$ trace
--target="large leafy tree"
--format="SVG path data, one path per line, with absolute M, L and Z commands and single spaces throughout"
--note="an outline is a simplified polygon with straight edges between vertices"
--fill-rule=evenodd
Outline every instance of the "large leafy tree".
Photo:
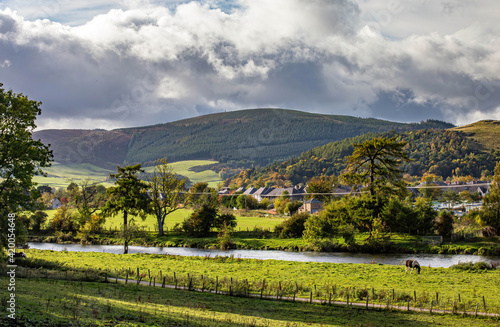
M 404 150 L 406 142 L 398 142 L 395 137 L 391 138 L 383 137 L 376 137 L 354 145 L 354 153 L 347 158 L 347 165 L 346 172 L 340 177 L 348 184 L 358 187 L 368 192 L 368 197 L 364 196 L 361 202 L 358 206 L 360 214 L 359 218 L 364 221 L 364 225 L 369 229 L 371 235 L 373 224 L 373 219 L 379 218 L 379 215 L 384 205 L 390 197 L 396 195 L 401 196 L 405 196 L 407 192 L 402 176 L 402 172 L 400 167 L 403 162 L 411 160 Z M 368 211 L 372 214 L 367 215 Z
M 32 131 L 36 128 L 35 121 L 37 116 L 41 114 L 41 102 L 30 100 L 24 94 L 15 94 L 12 90 L 6 91 L 1 87 L 4 85 L 0 83 L 0 226 L 2 231 L 7 231 L 7 215 L 26 210 L 33 210 L 36 205 L 36 199 L 39 195 L 32 177 L 36 175 L 44 175 L 42 168 L 50 166 L 53 155 L 48 146 L 42 144 L 40 140 L 32 140 Z M 0 233 L 0 249 L 6 246 L 6 233 Z
M 150 210 L 149 203 L 149 199 L 146 193 L 147 187 L 147 183 L 139 179 L 137 174 L 143 172 L 140 164 L 132 166 L 127 166 L 123 167 L 117 166 L 117 174 L 110 174 L 111 178 L 115 179 L 115 186 L 108 188 L 107 193 L 108 199 L 102 210 L 103 216 L 110 216 L 123 213 L 123 227 L 124 253 L 128 254 L 128 243 L 131 237 L 131 230 L 129 230 L 129 226 L 128 216 L 138 216 L 145 219 Z
M 161 159 L 158 162 L 151 177 L 150 176 L 149 187 L 152 207 L 157 219 L 158 227 L 158 235 L 163 236 L 164 223 L 167 216 L 179 208 L 179 205 L 183 202 L 185 189 L 187 180 L 179 178 L 173 171 L 172 167 L 168 165 L 167 159 Z
M 78 217 L 77 217 L 80 227 L 86 227 L 94 232 L 95 229 L 100 227 L 100 224 L 96 224 L 92 223 L 98 218 L 96 212 L 106 203 L 106 191 L 105 187 L 99 184 L 92 183 L 88 180 L 84 180 L 79 183 L 81 184 L 71 183 L 68 187 L 72 201 L 72 203 L 76 208 L 78 212 Z M 105 221 L 101 220 L 102 224 Z
M 483 205 L 480 216 L 483 223 L 488 226 L 491 226 L 497 229 L 498 234 L 500 231 L 500 162 L 498 162 L 495 167 L 493 179 L 487 194 L 483 198 Z
M 361 143 L 354 144 L 354 152 L 347 159 L 348 166 L 347 171 L 343 176 L 344 180 L 351 182 L 350 184 L 365 185 L 371 197 L 381 193 L 390 193 L 405 192 L 405 188 L 400 167 L 403 162 L 410 160 L 404 149 L 406 142 L 397 142 L 395 137 L 391 138 L 383 137 L 376 137 Z

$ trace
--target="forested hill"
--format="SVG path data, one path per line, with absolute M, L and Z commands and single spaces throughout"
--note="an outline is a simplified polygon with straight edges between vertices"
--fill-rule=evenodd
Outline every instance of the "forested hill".
M 437 121 L 407 124 L 374 119 L 368 119 L 345 116 L 316 114 L 291 110 L 275 109 L 252 109 L 207 115 L 160 125 L 104 131 L 86 131 L 64 130 L 41 131 L 34 133 L 34 138 L 40 138 L 43 142 L 52 144 L 56 161 L 64 163 L 73 163 L 86 162 L 106 167 L 111 167 L 121 164 L 141 163 L 148 166 L 158 159 L 165 157 L 171 162 L 176 161 L 198 159 L 214 159 L 224 163 L 231 163 L 235 166 L 266 165 L 270 163 L 300 155 L 304 151 L 335 141 L 371 132 L 402 131 L 430 128 L 449 128 L 453 125 Z
M 456 129 L 442 130 L 433 129 L 402 132 L 403 133 L 390 132 L 374 134 L 370 133 L 340 141 L 333 142 L 304 152 L 299 156 L 288 160 L 274 163 L 261 169 L 249 169 L 226 181 L 227 184 L 262 186 L 269 182 L 275 185 L 284 185 L 305 183 L 313 176 L 340 174 L 346 168 L 345 157 L 352 154 L 353 148 L 352 144 L 360 143 L 375 136 L 397 137 L 397 140 L 407 142 L 405 149 L 413 161 L 406 163 L 401 167 L 403 171 L 413 176 L 421 176 L 427 172 L 441 176 L 445 179 L 452 176 L 465 176 L 470 175 L 476 177 L 493 172 L 496 162 L 500 160 L 500 143 L 492 144 L 486 136 L 500 133 L 500 122 L 480 122 L 460 128 L 468 133 Z M 481 137 L 477 137 L 479 128 L 481 132 Z

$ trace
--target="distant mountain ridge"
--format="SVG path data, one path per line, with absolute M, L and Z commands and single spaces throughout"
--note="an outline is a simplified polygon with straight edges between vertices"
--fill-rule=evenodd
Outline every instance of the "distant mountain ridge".
M 105 168 L 113 168 L 117 165 L 140 163 L 144 165 L 151 165 L 158 159 L 166 157 L 170 162 L 197 159 L 211 159 L 240 166 L 263 165 L 297 156 L 303 152 L 322 145 L 371 132 L 375 133 L 391 131 L 399 132 L 431 128 L 440 129 L 453 127 L 453 125 L 443 122 L 431 120 L 419 123 L 400 123 L 368 118 L 359 118 L 347 116 L 317 114 L 285 109 L 248 109 L 207 115 L 168 123 L 149 126 L 120 129 L 110 131 L 96 130 L 44 130 L 35 132 L 32 138 L 41 139 L 44 144 L 51 144 L 57 162 L 69 164 L 74 163 L 89 163 Z

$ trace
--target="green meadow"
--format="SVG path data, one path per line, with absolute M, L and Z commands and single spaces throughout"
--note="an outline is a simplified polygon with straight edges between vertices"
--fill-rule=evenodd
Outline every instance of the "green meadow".
M 445 315 L 385 310 L 368 310 L 357 308 L 348 308 L 341 306 L 265 300 L 177 290 L 165 288 L 106 283 L 18 278 L 16 282 L 16 298 L 17 304 L 16 317 L 18 326 L 143 326 L 195 326 L 200 327 L 223 326 L 281 326 L 285 327 L 312 326 L 403 326 L 407 327 L 428 326 L 455 326 L 470 327 L 497 326 L 499 321 L 485 318 L 462 317 L 458 315 Z M 3 314 L 0 323 L 7 326 L 12 322 Z M 0 279 L 0 287 L 5 288 L 8 280 L 3 275 Z
M 34 177 L 34 181 L 40 185 L 47 185 L 54 188 L 65 188 L 72 182 L 77 182 L 87 180 L 94 182 L 100 182 L 107 187 L 114 185 L 106 180 L 110 174 L 116 172 L 113 170 L 101 168 L 91 164 L 62 164 L 55 162 L 48 168 L 43 169 L 47 173 L 47 177 L 39 176 Z M 218 174 L 211 170 L 206 170 L 199 172 L 191 171 L 192 167 L 217 163 L 217 161 L 205 160 L 192 160 L 188 161 L 184 161 L 169 163 L 175 172 L 189 178 L 192 183 L 201 182 L 208 182 L 211 187 L 217 186 L 221 181 Z M 152 172 L 155 167 L 144 167 L 145 171 Z
M 278 289 L 287 295 L 308 298 L 313 291 L 314 297 L 325 298 L 330 292 L 335 300 L 346 300 L 346 296 L 350 294 L 351 301 L 364 302 L 367 296 L 373 301 L 384 303 L 390 299 L 393 304 L 405 305 L 410 300 L 412 306 L 428 307 L 432 300 L 450 308 L 454 301 L 466 306 L 469 311 L 475 304 L 486 305 L 489 311 L 500 313 L 500 293 L 491 291 L 497 289 L 500 278 L 500 270 L 461 270 L 449 268 L 437 268 L 423 267 L 421 274 L 406 274 L 403 266 L 375 264 L 343 264 L 308 262 L 296 262 L 272 260 L 243 259 L 231 257 L 192 257 L 146 254 L 130 254 L 126 255 L 94 252 L 47 251 L 31 249 L 26 251 L 29 258 L 25 265 L 32 267 L 49 267 L 55 269 L 84 270 L 89 269 L 108 272 L 112 276 L 118 275 L 125 278 L 129 271 L 130 277 L 137 276 L 137 268 L 141 274 L 146 272 L 160 280 L 161 276 L 167 276 L 173 283 L 174 273 L 176 279 L 187 286 L 188 280 L 197 277 L 194 281 L 201 288 L 201 277 L 209 285 L 216 278 L 221 281 L 245 281 L 249 289 L 257 292 L 266 284 L 266 291 L 273 295 Z

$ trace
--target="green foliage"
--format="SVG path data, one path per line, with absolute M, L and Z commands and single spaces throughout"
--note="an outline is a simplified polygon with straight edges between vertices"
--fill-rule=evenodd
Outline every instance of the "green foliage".
M 182 225 L 183 230 L 187 233 L 199 237 L 206 236 L 214 225 L 217 219 L 218 211 L 216 207 L 208 204 L 203 204 L 200 208 L 194 211 L 189 218 L 184 221 Z
M 281 238 L 301 238 L 305 229 L 305 222 L 309 219 L 310 215 L 309 213 L 299 213 L 293 215 L 275 227 L 275 233 Z
M 226 223 L 226 219 L 225 221 L 224 219 L 222 227 L 220 229 L 217 240 L 217 244 L 219 249 L 223 250 L 227 250 L 233 248 L 235 244 L 232 238 L 232 231 L 234 227 L 231 226 Z M 236 226 L 236 224 L 233 225 Z
M 58 208 L 53 218 L 50 223 L 50 229 L 57 231 L 69 232 L 73 232 L 79 229 L 79 224 L 72 211 L 67 206 L 63 206 Z
M 426 198 L 417 198 L 414 206 L 415 214 L 415 220 L 411 227 L 410 233 L 412 234 L 423 235 L 432 233 L 434 229 L 434 225 L 435 219 L 438 213 L 433 209 L 431 200 Z
M 494 176 L 490 187 L 487 194 L 483 197 L 483 205 L 480 216 L 482 221 L 485 225 L 490 226 L 497 229 L 497 233 L 500 233 L 500 161 L 496 164 Z
M 8 215 L 27 210 L 34 210 L 39 193 L 33 180 L 34 175 L 43 175 L 42 169 L 49 166 L 53 157 L 49 147 L 32 138 L 33 131 L 36 127 L 35 122 L 37 116 L 41 114 L 41 102 L 30 100 L 24 94 L 15 94 L 12 90 L 6 91 L 2 88 L 3 84 L 0 83 L 0 230 L 8 231 Z M 0 236 L 0 250 L 6 246 L 8 233 L 2 232 Z M 16 236 L 20 238 L 22 230 L 16 230 Z
M 391 232 L 408 232 L 408 227 L 412 222 L 413 215 L 413 211 L 410 203 L 406 201 L 402 201 L 399 197 L 391 197 L 384 205 L 380 214 L 380 216 L 383 222 Z
M 224 228 L 228 228 L 233 229 L 236 227 L 237 223 L 236 217 L 232 214 L 228 213 L 224 213 L 217 215 L 212 227 L 216 228 L 217 230 L 221 230 Z
M 123 167 L 117 166 L 117 174 L 110 174 L 111 178 L 115 179 L 116 186 L 107 189 L 107 195 L 108 199 L 102 210 L 103 216 L 111 216 L 123 212 L 124 253 L 128 253 L 128 246 L 129 234 L 127 230 L 128 224 L 128 215 L 135 216 L 139 216 L 144 219 L 150 210 L 148 195 L 146 194 L 147 184 L 139 179 L 137 176 L 138 173 L 143 171 L 140 164 Z
M 482 176 L 484 171 L 493 171 L 496 161 L 500 159 L 500 153 L 487 151 L 482 144 L 477 142 L 466 134 L 462 132 L 449 130 L 425 129 L 409 131 L 399 133 L 389 132 L 382 134 L 370 133 L 333 142 L 304 152 L 299 156 L 283 161 L 279 161 L 260 169 L 250 169 L 246 171 L 248 185 L 260 179 L 265 182 L 273 181 L 277 182 L 288 180 L 293 184 L 305 183 L 313 177 L 324 175 L 328 176 L 339 175 L 347 166 L 344 158 L 353 153 L 353 144 L 361 143 L 377 136 L 396 137 L 396 142 L 406 142 L 404 150 L 412 161 L 401 163 L 401 170 L 412 176 L 423 176 L 427 171 L 445 179 L 454 175 L 458 168 L 460 175 L 470 175 L 478 178 Z M 240 176 L 232 177 L 232 181 L 238 181 Z
M 47 220 L 48 215 L 45 212 L 41 211 L 37 211 L 31 216 L 32 222 L 32 229 L 35 231 L 40 231 L 42 225 L 43 226 Z
M 150 193 L 152 209 L 156 216 L 158 227 L 158 235 L 162 236 L 166 217 L 173 212 L 177 210 L 184 199 L 184 192 L 187 181 L 186 179 L 181 179 L 174 173 L 172 168 L 168 164 L 165 158 L 158 161 L 158 162 L 148 184 Z
M 89 180 L 83 180 L 79 185 L 73 182 L 67 187 L 67 189 L 71 197 L 72 203 L 76 209 L 78 222 L 80 226 L 92 226 L 93 231 L 98 225 L 102 225 L 102 222 L 96 225 L 96 219 L 93 215 L 106 203 L 106 191 L 105 186 L 92 184 Z
M 236 197 L 235 198 L 235 206 L 232 206 L 241 209 L 249 209 L 251 210 L 258 209 L 261 207 L 257 199 L 256 199 L 250 195 L 247 195 L 241 194 Z
M 450 236 L 453 230 L 454 219 L 454 215 L 450 212 L 446 210 L 444 210 L 440 212 L 436 218 L 435 223 L 435 230 L 437 234 L 446 237 L 446 236 Z
M 457 264 L 450 266 L 450 269 L 454 270 L 463 271 L 476 272 L 480 272 L 486 270 L 493 270 L 497 268 L 498 264 L 499 263 L 493 264 L 482 261 L 479 261 L 474 263 L 472 262 L 461 262 Z

